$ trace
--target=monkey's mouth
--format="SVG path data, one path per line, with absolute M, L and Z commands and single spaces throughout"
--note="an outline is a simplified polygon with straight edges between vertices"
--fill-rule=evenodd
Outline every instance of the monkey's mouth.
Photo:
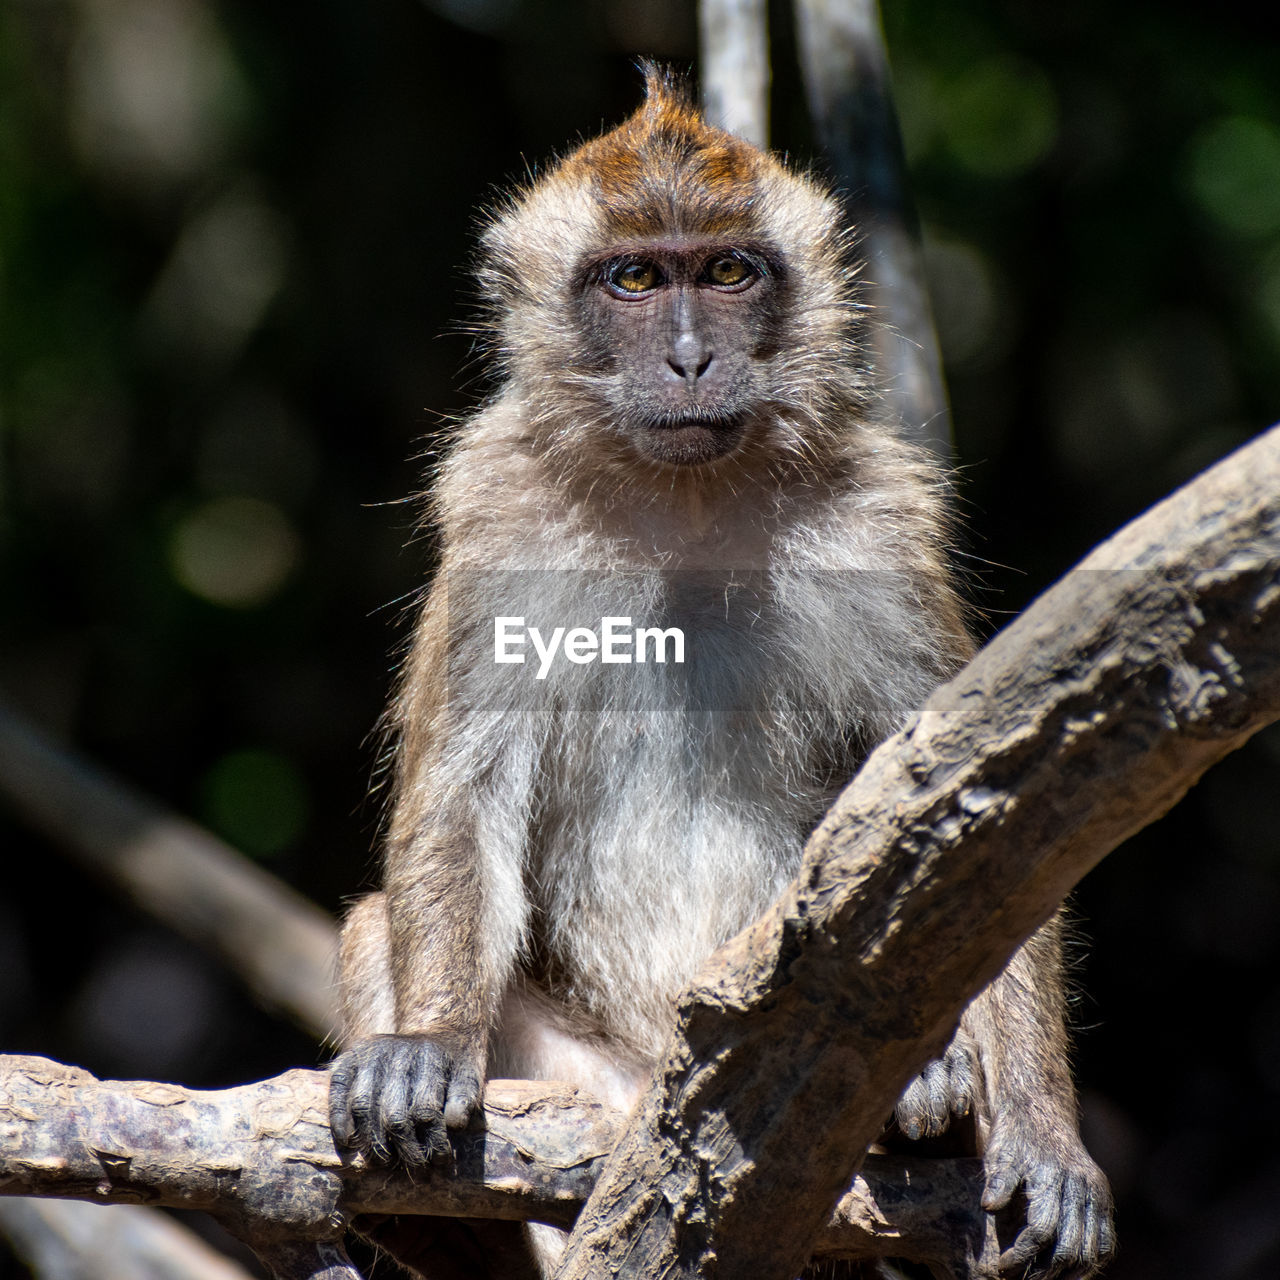
M 638 442 L 645 453 L 658 460 L 679 465 L 697 465 L 724 456 L 736 448 L 745 431 L 745 421 L 740 415 L 695 411 L 653 418 L 642 424 Z

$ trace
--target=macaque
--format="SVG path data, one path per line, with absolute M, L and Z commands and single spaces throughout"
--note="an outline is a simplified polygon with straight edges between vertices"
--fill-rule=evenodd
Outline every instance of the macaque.
M 353 906 L 342 943 L 343 1048 L 332 1069 L 331 1124 L 340 1146 L 415 1165 L 449 1156 L 448 1131 L 468 1123 L 489 1076 L 569 1081 L 629 1109 L 669 1034 L 675 1000 L 716 946 L 762 914 L 797 871 L 804 839 L 867 754 L 970 656 L 972 644 L 945 555 L 950 534 L 944 479 L 936 462 L 881 425 L 862 339 L 870 318 L 857 299 L 853 245 L 836 198 L 818 182 L 702 120 L 675 79 L 649 66 L 645 104 L 621 126 L 571 152 L 494 214 L 483 236 L 480 278 L 502 382 L 493 398 L 462 426 L 435 483 L 431 514 L 443 551 L 392 709 L 398 762 L 382 889 Z M 986 1161 L 985 1208 L 996 1213 L 1025 1199 L 1025 1223 L 1004 1258 L 1010 1275 L 1085 1276 L 1111 1251 L 1110 1189 L 1081 1143 L 1067 1055 L 1057 927 L 1051 923 L 970 1006 L 946 1055 L 926 1067 L 897 1103 L 891 1138 L 961 1134 Z M 428 1277 L 487 1273 L 425 1251 L 414 1262 Z M 543 1267 L 553 1264 L 557 1232 L 534 1230 Z

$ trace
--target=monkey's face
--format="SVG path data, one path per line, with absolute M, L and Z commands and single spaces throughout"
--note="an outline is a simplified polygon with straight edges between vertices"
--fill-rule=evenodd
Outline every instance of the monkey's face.
M 785 281 L 778 257 L 764 248 L 714 238 L 672 236 L 622 245 L 589 263 L 582 276 L 582 298 L 591 369 L 604 393 L 611 421 L 645 457 L 670 464 L 697 465 L 731 453 L 742 442 L 768 393 L 768 361 L 775 352 Z

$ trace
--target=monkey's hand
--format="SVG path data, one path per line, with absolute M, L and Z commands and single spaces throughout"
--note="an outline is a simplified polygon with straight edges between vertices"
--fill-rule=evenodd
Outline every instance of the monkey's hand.
M 955 1036 L 942 1057 L 929 1062 L 924 1069 L 910 1084 L 896 1105 L 895 1117 L 902 1134 L 912 1141 L 939 1136 L 947 1131 L 953 1118 L 966 1116 L 973 1106 L 977 1093 L 976 1053 L 971 1038 L 961 1029 Z
M 331 1066 L 329 1099 L 330 1123 L 336 1144 L 385 1162 L 398 1157 L 412 1166 L 447 1160 L 452 1155 L 446 1129 L 463 1128 L 481 1100 L 484 1075 L 484 1049 L 439 1035 L 387 1034 L 364 1040 L 343 1051 Z
M 999 1259 L 1000 1272 L 1035 1280 L 1052 1277 L 1056 1280 L 1082 1280 L 1103 1265 L 1114 1250 L 1110 1183 L 1080 1142 L 1073 1119 L 1056 1122 L 1036 1110 L 1033 1103 L 1024 1108 L 1007 1108 L 994 1122 L 984 1156 L 985 1184 L 981 1207 L 993 1214 L 1010 1207 L 1018 1196 L 1025 1201 L 1025 1224 Z

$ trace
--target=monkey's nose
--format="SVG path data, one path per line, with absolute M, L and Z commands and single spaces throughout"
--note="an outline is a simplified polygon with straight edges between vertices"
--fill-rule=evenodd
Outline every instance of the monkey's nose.
M 672 371 L 692 389 L 709 368 L 714 355 L 696 335 L 686 333 L 677 337 L 673 345 L 673 350 L 667 361 Z
M 677 376 L 686 382 L 690 389 L 695 386 L 699 378 L 705 374 L 711 363 L 713 357 L 707 356 L 698 364 L 689 366 L 683 365 L 674 360 L 668 361 L 670 367 Z

